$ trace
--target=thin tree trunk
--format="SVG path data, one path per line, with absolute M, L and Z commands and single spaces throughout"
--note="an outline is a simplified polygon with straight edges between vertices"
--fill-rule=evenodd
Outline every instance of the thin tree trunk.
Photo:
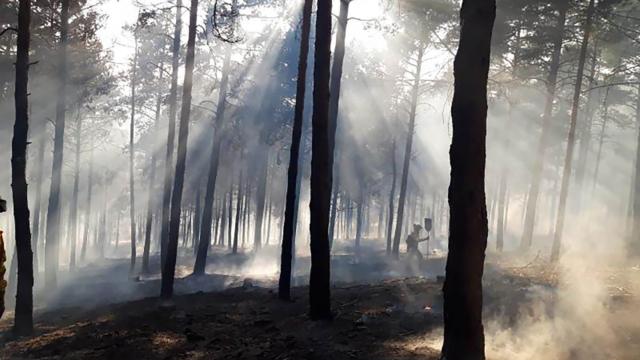
M 161 260 L 161 271 L 163 271 L 166 257 L 166 249 L 169 237 L 170 211 L 172 187 L 173 171 L 174 162 L 173 158 L 174 150 L 177 104 L 178 78 L 179 65 L 181 41 L 182 19 L 182 0 L 176 0 L 176 16 L 172 48 L 172 63 L 171 84 L 168 101 L 169 105 L 168 130 L 166 154 L 165 159 L 162 207 L 161 214 L 161 233 L 160 238 Z
M 179 129 L 177 157 L 175 172 L 175 176 L 171 201 L 171 207 L 169 233 L 169 240 L 167 244 L 167 255 L 162 273 L 161 296 L 164 300 L 172 297 L 176 262 L 179 231 L 181 206 L 186 163 L 190 113 L 191 107 L 195 50 L 196 31 L 198 20 L 197 16 L 198 4 L 198 0 L 191 0 L 189 29 L 188 33 L 187 54 L 185 64 L 185 72 L 183 86 L 182 104 Z
M 194 256 L 196 253 L 199 245 L 200 233 L 201 229 L 202 211 L 202 200 L 201 191 L 202 187 L 200 183 L 197 184 L 195 211 L 194 220 L 194 231 L 193 235 L 194 235 L 192 243 L 192 248 L 194 252 Z M 209 233 L 211 233 L 211 226 L 209 229 Z
M 305 0 L 303 4 L 301 37 L 298 67 L 296 97 L 290 154 L 287 178 L 287 188 L 282 240 L 281 263 L 278 292 L 279 298 L 283 300 L 291 300 L 290 292 L 295 243 L 296 227 L 300 188 L 299 179 L 300 151 L 304 118 L 304 104 L 306 89 L 306 79 L 308 64 L 309 43 L 313 0 Z
M 340 172 L 338 167 L 335 172 L 335 183 L 333 187 L 332 200 L 331 204 L 329 228 L 329 235 L 330 247 L 332 249 L 335 238 L 336 238 L 335 233 L 335 226 L 336 222 L 337 210 L 340 199 Z
M 389 196 L 388 218 L 387 231 L 387 242 L 386 251 L 387 255 L 391 255 L 392 251 L 392 235 L 394 220 L 394 215 L 395 207 L 394 205 L 397 176 L 396 146 L 396 140 L 394 139 L 392 143 L 392 152 L 391 156 L 392 168 L 392 184 Z
M 609 96 L 609 88 L 607 88 L 604 100 L 603 106 L 603 110 L 602 125 L 600 131 L 599 138 L 598 147 L 595 166 L 593 179 L 593 183 L 591 191 L 593 192 L 597 186 L 599 174 L 601 159 L 602 151 L 606 129 L 609 117 L 609 106 L 608 102 Z
M 640 84 L 638 87 L 638 96 L 636 106 L 636 125 L 638 128 L 635 169 L 634 183 L 633 208 L 632 206 L 633 214 L 632 234 L 628 246 L 630 255 L 635 256 L 640 256 L 640 126 L 640 101 Z
M 56 288 L 57 284 L 57 275 L 59 264 L 59 239 L 61 228 L 61 208 L 60 204 L 61 180 L 63 161 L 66 103 L 67 61 L 67 45 L 69 22 L 69 0 L 61 0 L 60 39 L 58 53 L 58 84 L 57 95 L 52 172 L 49 195 L 49 200 L 47 212 L 47 221 L 45 251 L 45 286 L 48 292 Z
M 331 69 L 330 78 L 329 127 L 330 131 L 329 142 L 331 153 L 335 154 L 336 142 L 336 134 L 337 130 L 341 84 L 345 54 L 346 32 L 349 19 L 348 17 L 350 4 L 351 0 L 340 0 L 340 10 L 338 20 L 334 53 L 334 57 Z M 336 214 L 339 195 L 340 193 L 340 171 L 339 167 L 335 169 L 335 177 L 331 208 L 329 228 L 329 234 L 330 248 L 333 244 Z M 333 169 L 335 158 L 334 154 L 330 160 Z
M 132 275 L 135 268 L 136 256 L 136 232 L 135 209 L 134 169 L 134 146 L 135 124 L 136 79 L 138 52 L 138 41 L 137 34 L 134 33 L 134 43 L 135 41 L 131 81 L 131 102 L 130 100 L 131 112 L 129 134 L 129 178 L 130 204 L 130 234 L 131 256 L 129 274 Z
M 223 247 L 224 243 L 228 217 L 227 214 L 227 197 L 228 193 L 224 193 L 220 202 L 221 210 L 221 214 L 220 227 L 218 230 L 219 234 L 218 235 L 218 239 L 217 244 Z M 206 263 L 206 258 L 203 259 L 203 264 Z M 203 266 L 205 265 L 200 265 Z
M 228 210 L 228 216 L 227 241 L 227 248 L 231 248 L 232 244 L 233 216 L 233 187 L 232 185 L 230 191 L 229 189 L 229 194 L 227 206 Z
M 591 145 L 591 134 L 595 110 L 593 105 L 595 96 L 593 89 L 588 95 L 585 111 L 583 111 L 584 123 L 580 128 L 580 136 L 579 147 L 576 170 L 576 190 L 575 194 L 577 195 L 576 207 L 580 208 L 580 199 L 582 195 L 582 187 L 584 183 L 588 153 Z M 593 49 L 593 53 L 591 57 L 591 64 L 588 89 L 592 89 L 596 83 L 597 67 L 598 61 L 597 57 L 598 51 L 598 43 L 594 41 Z
M 86 254 L 88 243 L 92 212 L 92 200 L 93 178 L 93 142 L 89 145 L 91 146 L 89 164 L 89 171 L 87 185 L 87 210 L 85 215 L 83 239 L 81 249 L 80 259 L 83 263 L 86 258 Z M 119 229 L 119 222 L 118 224 L 118 231 Z
M 635 170 L 633 178 L 633 186 L 632 190 L 633 194 L 633 204 L 631 208 L 633 220 L 631 235 L 628 246 L 629 255 L 636 256 L 640 256 L 640 83 L 638 86 L 638 98 L 636 104 L 636 127 L 638 130 L 638 137 L 636 147 L 636 157 Z M 638 76 L 640 79 L 640 72 L 638 72 Z
M 209 168 L 202 220 L 202 224 L 200 228 L 200 240 L 194 266 L 194 275 L 203 275 L 205 270 L 207 254 L 211 241 L 211 228 L 213 220 L 213 205 L 222 145 L 224 126 L 224 119 L 226 108 L 226 101 L 230 67 L 231 55 L 231 46 L 227 44 L 223 65 L 222 74 L 214 123 L 214 138 L 211 150 Z M 224 235 L 225 214 L 223 209 L 221 229 L 219 226 L 218 231 L 221 240 Z M 224 201 L 222 201 L 222 205 L 224 208 Z
M 233 254 L 237 254 L 239 234 L 243 200 L 243 171 L 241 168 L 239 175 L 237 195 L 236 203 L 235 224 L 233 239 L 232 252 Z M 242 157 L 241 162 L 242 164 Z
M 575 144 L 575 136 L 580 99 L 582 88 L 583 76 L 594 13 L 595 5 L 595 0 L 590 0 L 587 12 L 587 16 L 581 48 L 577 74 L 577 78 L 575 86 L 568 139 L 567 150 L 565 160 L 561 185 L 557 219 L 551 256 L 551 261 L 557 261 L 560 255 L 560 251 L 562 236 L 564 228 L 565 212 L 569 189 L 574 148 Z
M 76 268 L 76 262 L 77 230 L 78 217 L 77 213 L 78 209 L 79 185 L 80 177 L 80 159 L 81 147 L 82 125 L 83 120 L 82 117 L 78 117 L 76 127 L 76 138 L 74 172 L 74 179 L 72 197 L 72 201 L 70 207 L 70 219 L 69 223 L 70 227 L 69 237 L 70 255 L 70 260 L 69 267 L 71 271 Z
M 265 144 L 260 144 L 258 147 L 258 152 L 261 157 L 259 160 L 259 173 L 257 174 L 258 184 L 256 192 L 256 221 L 254 229 L 254 251 L 258 251 L 262 246 L 262 228 L 263 224 L 265 207 L 269 160 L 269 147 Z
M 365 197 L 364 186 L 360 183 L 360 195 L 358 201 L 358 205 L 356 211 L 357 211 L 356 228 L 355 245 L 355 249 L 356 257 L 359 257 L 360 253 L 361 240 L 362 238 L 364 223 L 364 207 Z
M 147 204 L 146 220 L 145 225 L 145 238 L 142 263 L 142 274 L 150 274 L 149 260 L 151 241 L 151 235 L 153 222 L 154 200 L 153 202 L 154 196 L 157 156 L 156 148 L 153 146 L 151 153 L 151 158 Z M 162 93 L 159 92 L 156 96 L 155 118 L 154 129 L 153 128 L 154 137 L 159 135 L 159 125 L 161 112 L 162 98 Z M 161 83 L 164 78 L 164 63 L 160 63 L 158 82 Z
M 482 0 L 476 1 L 464 0 L 462 4 L 460 42 L 454 65 L 455 86 L 451 112 L 452 116 L 453 133 L 450 151 L 451 175 L 449 190 L 450 222 L 449 249 L 446 267 L 446 277 L 443 289 L 444 297 L 444 340 L 441 359 L 452 360 L 485 360 L 484 335 L 482 320 L 482 279 L 488 230 L 485 191 L 486 124 L 487 112 L 487 86 L 492 32 L 496 11 L 495 0 Z
M 418 52 L 416 62 L 417 63 L 414 81 L 412 88 L 411 106 L 409 120 L 406 145 L 404 157 L 403 170 L 401 182 L 396 225 L 393 243 L 393 247 L 392 252 L 395 258 L 399 258 L 399 250 L 402 233 L 402 225 L 404 218 L 404 214 L 411 158 L 413 140 L 415 129 L 415 123 L 421 77 L 423 54 L 424 56 L 424 46 L 421 42 L 418 46 Z
M 32 241 L 34 277 L 38 282 L 39 269 L 38 252 L 39 243 L 42 238 L 41 233 L 42 226 L 40 221 L 44 221 L 44 216 L 42 213 L 42 189 L 44 166 L 45 138 L 44 134 L 46 134 L 46 128 L 43 123 L 39 126 L 40 128 L 41 138 L 38 143 L 36 173 L 35 179 L 36 183 L 36 191 L 34 215 L 33 231 L 32 233 L 33 237 Z
M 545 153 L 551 132 L 551 120 L 557 85 L 557 81 L 563 44 L 567 11 L 569 6 L 568 0 L 563 0 L 559 5 L 559 13 L 558 20 L 554 33 L 553 50 L 547 83 L 545 106 L 543 117 L 542 131 L 535 161 L 532 173 L 532 179 L 527 198 L 523 234 L 520 245 L 522 249 L 528 249 L 531 247 L 536 218 L 536 210 L 542 175 L 544 164 Z
M 33 331 L 33 256 L 31 245 L 30 214 L 28 204 L 28 186 L 26 180 L 27 150 L 29 121 L 28 116 L 28 82 L 30 35 L 31 5 L 29 0 L 19 0 L 17 54 L 15 66 L 15 122 L 12 143 L 12 155 L 11 162 L 12 178 L 13 209 L 15 224 L 15 236 L 18 274 L 14 324 L 13 331 L 15 335 L 21 336 L 30 335 Z
M 496 235 L 496 249 L 499 253 L 503 251 L 504 243 L 505 221 L 506 212 L 505 207 L 508 179 L 508 164 L 504 163 L 501 171 L 499 188 L 498 193 L 498 211 Z M 512 79 L 517 80 L 520 57 L 521 36 L 522 26 L 519 21 L 516 36 L 516 42 L 514 46 L 514 58 L 512 64 Z M 515 106 L 516 99 L 509 99 L 508 121 L 503 139 L 504 151 L 510 151 L 511 137 L 510 131 L 513 121 L 513 113 Z
M 247 181 L 246 200 L 245 198 L 244 210 L 243 233 L 242 247 L 244 248 L 249 235 L 250 227 L 250 217 L 251 191 L 251 187 L 250 178 Z

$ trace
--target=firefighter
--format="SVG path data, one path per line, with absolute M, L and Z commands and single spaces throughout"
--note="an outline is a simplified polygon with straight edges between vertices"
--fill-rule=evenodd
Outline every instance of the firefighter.
M 429 235 L 424 238 L 420 238 L 420 233 L 423 229 L 420 224 L 413 224 L 413 230 L 408 236 L 406 240 L 407 247 L 407 251 L 409 262 L 412 258 L 416 257 L 421 265 L 424 260 L 424 258 L 418 247 L 421 242 L 427 241 L 430 239 Z

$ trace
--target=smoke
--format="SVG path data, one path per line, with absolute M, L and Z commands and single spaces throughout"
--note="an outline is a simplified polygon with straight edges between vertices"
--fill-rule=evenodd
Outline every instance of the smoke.
M 585 225 L 583 220 L 565 234 L 566 245 L 559 263 L 547 273 L 540 268 L 532 274 L 547 274 L 550 285 L 530 285 L 526 287 L 510 289 L 513 294 L 523 293 L 523 297 L 516 308 L 511 320 L 505 313 L 495 319 L 490 317 L 486 324 L 487 356 L 492 360 L 510 359 L 523 360 L 544 358 L 561 360 L 582 359 L 632 359 L 637 357 L 637 350 L 633 344 L 640 334 L 637 325 L 640 317 L 635 310 L 639 303 L 637 297 L 631 296 L 639 291 L 638 270 L 626 262 L 623 231 L 614 231 L 621 223 L 608 223 L 588 232 L 583 230 Z M 597 218 L 592 212 L 586 212 L 585 217 L 590 219 Z M 507 304 L 498 304 L 506 310 Z M 516 288 L 521 284 L 513 283 Z

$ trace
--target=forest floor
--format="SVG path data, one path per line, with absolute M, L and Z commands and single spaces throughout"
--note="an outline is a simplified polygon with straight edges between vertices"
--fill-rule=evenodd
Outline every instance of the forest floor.
M 347 277 L 346 281 L 337 281 L 332 289 L 333 321 L 313 322 L 307 318 L 308 287 L 300 286 L 293 289 L 294 302 L 286 303 L 277 299 L 272 278 L 252 279 L 220 274 L 197 279 L 187 277 L 177 280 L 178 295 L 168 307 L 153 296 L 120 302 L 122 294 L 115 291 L 101 303 L 67 306 L 60 302 L 35 312 L 36 334 L 33 338 L 11 339 L 9 318 L 0 321 L 0 330 L 3 334 L 0 358 L 77 359 L 422 359 L 437 359 L 442 335 L 442 278 L 434 275 L 445 264 L 442 258 L 430 259 L 426 276 L 403 277 L 386 262 L 380 262 L 373 256 L 366 263 L 338 256 L 334 261 L 336 278 Z M 578 308 L 576 317 L 560 313 L 562 302 L 561 281 L 555 269 L 540 263 L 513 266 L 497 259 L 489 259 L 484 276 L 485 299 L 484 305 L 488 359 L 637 359 L 640 352 L 640 326 L 637 320 L 638 299 L 631 294 L 635 285 L 607 273 L 606 294 L 598 299 L 598 306 Z M 142 289 L 157 287 L 155 279 L 129 281 Z M 204 291 L 188 292 L 195 287 L 193 282 L 210 284 Z M 604 335 L 593 329 L 593 317 L 609 335 Z M 632 272 L 638 279 L 640 270 L 626 268 L 618 271 Z M 565 329 L 562 321 L 572 322 Z

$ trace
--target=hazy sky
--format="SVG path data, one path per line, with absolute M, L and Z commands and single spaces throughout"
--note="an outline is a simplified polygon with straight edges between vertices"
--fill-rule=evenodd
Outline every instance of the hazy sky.
M 133 40 L 131 34 L 123 30 L 124 26 L 135 22 L 138 12 L 138 4 L 148 7 L 165 7 L 176 2 L 173 0 L 141 0 L 137 1 L 125 0 L 97 0 L 101 2 L 97 9 L 100 14 L 106 15 L 103 25 L 98 32 L 106 49 L 112 50 L 115 63 L 121 65 L 127 63 L 132 54 L 133 48 Z M 352 39 L 357 38 L 359 42 L 372 47 L 384 45 L 376 31 L 365 31 L 366 23 L 361 21 L 350 21 L 348 35 Z M 350 7 L 350 17 L 361 19 L 372 19 L 382 14 L 378 0 L 354 0 Z M 334 13 L 336 17 L 339 12 L 339 3 L 334 0 Z M 186 14 L 183 19 L 188 20 Z M 255 25 L 260 28 L 260 23 Z M 188 25 L 185 20 L 185 27 Z M 185 4 L 189 0 L 184 0 Z

